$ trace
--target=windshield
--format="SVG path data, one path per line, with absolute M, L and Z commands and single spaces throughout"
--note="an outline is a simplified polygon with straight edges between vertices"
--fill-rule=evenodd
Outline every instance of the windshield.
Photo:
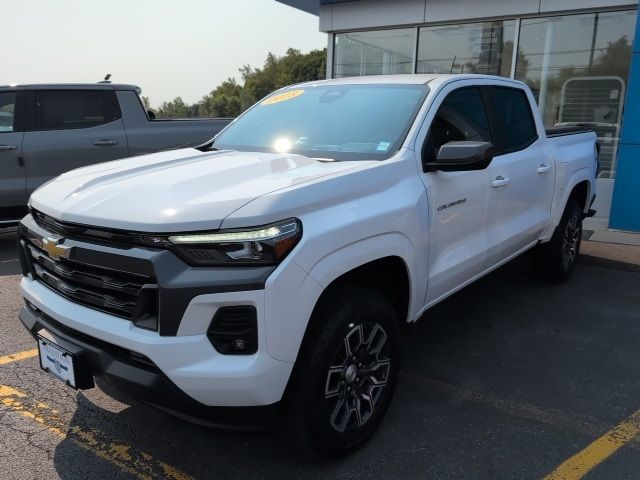
M 400 147 L 428 91 L 426 85 L 320 85 L 282 90 L 261 101 L 240 117 L 215 139 L 214 147 L 221 149 L 283 153 L 297 153 L 311 157 L 343 160 L 386 159 L 393 155 Z

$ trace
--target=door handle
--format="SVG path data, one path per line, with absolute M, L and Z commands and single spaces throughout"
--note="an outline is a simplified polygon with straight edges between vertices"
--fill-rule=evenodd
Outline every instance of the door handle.
M 506 186 L 510 183 L 510 179 L 502 176 L 498 176 L 491 184 L 492 189 L 493 188 L 497 188 Z
M 0 145 L 0 151 L 4 151 L 15 150 L 17 149 L 17 147 L 13 145 Z
M 551 166 L 549 166 L 545 164 L 541 164 L 538 168 L 537 170 L 538 174 L 541 174 L 549 172 L 551 170 Z
M 102 139 L 104 140 L 99 140 L 94 142 L 94 145 L 99 146 L 110 146 L 117 145 L 119 142 L 116 140 L 106 139 Z

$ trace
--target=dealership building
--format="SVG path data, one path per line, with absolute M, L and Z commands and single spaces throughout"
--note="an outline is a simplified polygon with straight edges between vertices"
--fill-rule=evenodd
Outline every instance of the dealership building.
M 328 76 L 332 78 L 363 75 L 429 73 L 473 73 L 497 75 L 522 80 L 530 86 L 538 102 L 546 126 L 587 124 L 597 132 L 601 146 L 598 196 L 595 207 L 599 214 L 589 222 L 593 229 L 608 228 L 640 232 L 640 26 L 637 1 L 604 0 L 278 0 L 283 3 L 319 16 L 319 30 L 328 33 Z

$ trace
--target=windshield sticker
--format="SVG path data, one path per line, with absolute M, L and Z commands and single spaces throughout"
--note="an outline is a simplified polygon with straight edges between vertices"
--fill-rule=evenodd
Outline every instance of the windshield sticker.
M 390 142 L 380 142 L 375 150 L 381 152 L 386 152 L 389 148 L 391 144 Z
M 305 91 L 301 89 L 296 89 L 298 90 L 293 90 L 284 92 L 273 96 L 268 98 L 260 103 L 260 105 L 269 105 L 289 100 L 302 95 Z

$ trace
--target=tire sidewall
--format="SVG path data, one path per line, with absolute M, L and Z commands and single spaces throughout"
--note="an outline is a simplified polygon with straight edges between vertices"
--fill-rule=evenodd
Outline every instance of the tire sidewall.
M 583 228 L 582 223 L 582 212 L 578 204 L 574 200 L 568 204 L 563 216 L 562 221 L 559 227 L 556 250 L 557 250 L 557 259 L 564 278 L 569 278 L 574 271 L 580 249 Z M 573 217 L 577 218 L 577 221 L 579 232 L 576 248 L 576 254 L 573 260 L 569 265 L 565 266 L 564 261 L 564 254 L 563 250 L 564 244 L 564 240 L 569 223 Z
M 315 321 L 323 323 L 325 327 L 318 339 L 308 345 L 313 359 L 308 369 L 301 365 L 302 371 L 298 378 L 300 384 L 298 389 L 302 402 L 298 407 L 306 409 L 302 413 L 310 435 L 309 441 L 313 447 L 322 451 L 330 456 L 344 455 L 364 442 L 375 432 L 391 401 L 397 382 L 400 360 L 399 335 L 398 321 L 394 310 L 386 299 L 372 292 L 362 297 L 368 297 L 370 301 L 353 301 L 353 297 L 341 305 L 335 304 L 321 309 Z M 357 430 L 340 433 L 332 427 L 325 397 L 325 388 L 328 371 L 336 351 L 349 331 L 356 325 L 368 322 L 375 322 L 380 324 L 386 332 L 391 364 L 386 387 L 383 391 L 372 416 Z

